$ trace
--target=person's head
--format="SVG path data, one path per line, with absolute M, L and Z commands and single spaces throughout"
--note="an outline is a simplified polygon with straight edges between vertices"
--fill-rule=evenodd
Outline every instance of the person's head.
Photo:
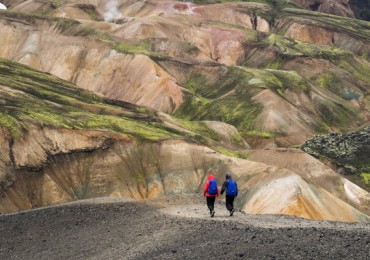
M 226 179 L 231 179 L 232 178 L 231 173 L 226 173 Z
M 216 179 L 215 178 L 215 177 L 213 173 L 209 173 L 208 176 L 208 180 Z

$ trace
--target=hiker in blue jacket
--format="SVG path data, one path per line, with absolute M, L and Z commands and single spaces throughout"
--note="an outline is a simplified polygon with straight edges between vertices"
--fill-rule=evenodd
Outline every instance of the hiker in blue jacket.
M 235 212 L 234 206 L 234 202 L 235 196 L 236 198 L 238 194 L 238 190 L 236 181 L 232 179 L 231 174 L 232 173 L 227 173 L 225 182 L 223 184 L 221 191 L 221 196 L 226 190 L 226 207 L 229 211 L 230 212 L 230 216 L 233 216 L 234 211 Z

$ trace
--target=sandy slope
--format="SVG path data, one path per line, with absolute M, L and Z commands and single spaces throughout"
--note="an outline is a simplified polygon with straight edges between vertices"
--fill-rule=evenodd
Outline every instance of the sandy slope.
M 233 218 L 228 217 L 224 205 L 218 202 L 216 206 L 216 217 L 212 219 L 208 216 L 202 197 L 194 195 L 186 195 L 181 197 L 177 196 L 140 202 L 131 202 L 124 199 L 104 199 L 85 201 L 59 206 L 0 216 L 0 259 L 176 259 L 189 259 L 214 258 L 223 259 L 252 258 L 268 259 L 347 258 L 365 259 L 370 257 L 370 225 L 332 222 L 311 221 L 283 216 L 251 216 L 237 212 Z

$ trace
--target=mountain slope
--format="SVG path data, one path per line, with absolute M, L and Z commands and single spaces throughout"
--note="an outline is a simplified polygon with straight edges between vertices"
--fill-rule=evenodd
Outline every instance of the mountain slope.
M 30 65 L 73 82 L 79 86 L 109 97 L 151 107 L 186 119 L 223 121 L 236 126 L 245 138 L 269 136 L 281 147 L 301 143 L 318 132 L 350 129 L 354 125 L 368 120 L 369 110 L 361 105 L 366 99 L 369 89 L 369 63 L 365 58 L 369 52 L 369 37 L 366 22 L 357 21 L 295 9 L 280 10 L 275 25 L 271 27 L 272 12 L 269 6 L 253 3 L 233 3 L 198 6 L 190 3 L 156 2 L 135 4 L 123 1 L 116 8 L 119 12 L 118 24 L 101 22 L 109 5 L 102 4 L 89 6 L 102 16 L 95 19 L 86 17 L 78 22 L 72 20 L 51 18 L 8 12 L 2 12 L 5 36 L 0 44 L 4 47 L 1 56 Z M 64 8 L 73 7 L 83 11 L 91 10 L 78 4 L 67 4 L 51 9 L 51 15 L 59 16 L 62 9 L 64 17 L 76 18 L 75 13 Z M 266 95 L 275 102 L 266 103 Z M 29 31 L 29 25 L 20 25 L 20 21 L 33 26 Z M 58 52 L 58 58 L 54 59 L 54 52 Z M 271 30 L 276 33 L 262 34 Z M 51 43 L 55 48 L 46 48 Z M 232 14 L 228 19 L 224 14 Z
M 298 159 L 292 164 L 276 150 L 276 146 L 287 147 L 303 143 L 317 133 L 358 128 L 369 120 L 369 23 L 293 8 L 284 8 L 263 3 L 228 3 L 205 5 L 171 1 L 118 1 L 113 5 L 108 1 L 31 1 L 10 6 L 12 11 L 0 11 L 0 56 L 6 58 L 0 60 L 0 126 L 1 213 L 82 199 L 103 196 L 131 197 L 137 200 L 184 193 L 199 193 L 208 172 L 213 171 L 221 183 L 227 170 L 233 172 L 241 188 L 238 207 L 251 214 L 286 214 L 308 218 L 347 221 L 368 221 L 369 207 L 368 193 L 311 157 L 293 149 L 291 155 Z M 248 150 L 257 147 L 273 149 L 271 161 L 265 158 L 269 151 Z
M 359 211 L 343 201 L 337 194 L 333 195 L 320 186 L 313 186 L 292 171 L 223 155 L 205 146 L 205 144 L 228 155 L 245 157 L 246 144 L 241 141 L 237 131 L 215 122 L 185 122 L 151 110 L 131 104 L 109 100 L 79 89 L 67 82 L 16 63 L 0 59 L 1 97 L 1 148 L 1 190 L 2 196 L 0 206 L 1 212 L 7 212 L 87 198 L 105 196 L 122 196 L 136 199 L 151 198 L 176 193 L 196 193 L 200 191 L 208 171 L 211 167 L 221 183 L 225 171 L 231 170 L 235 175 L 241 188 L 239 206 L 247 212 L 257 214 L 267 213 L 295 215 L 315 219 L 326 219 L 348 221 L 367 221 L 368 217 L 364 214 L 368 201 L 359 195 L 360 204 L 354 205 Z M 283 193 L 266 201 L 260 200 L 270 194 L 276 194 L 277 190 L 273 188 L 276 182 L 283 182 L 289 179 L 291 193 Z M 270 207 L 274 200 L 278 200 L 281 207 Z M 296 210 L 309 203 L 310 207 Z M 299 202 L 293 199 L 299 195 Z M 230 147 L 231 151 L 222 146 Z M 315 202 L 311 201 L 314 195 Z

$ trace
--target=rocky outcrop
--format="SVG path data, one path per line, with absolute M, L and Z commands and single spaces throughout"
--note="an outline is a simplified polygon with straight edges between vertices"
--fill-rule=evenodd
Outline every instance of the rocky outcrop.
M 362 174 L 357 181 L 369 190 L 369 184 L 366 176 L 369 172 L 370 168 L 370 164 L 369 160 L 370 156 L 370 126 L 361 130 L 344 134 L 336 133 L 331 133 L 328 135 L 317 136 L 307 141 L 302 145 L 302 149 L 315 157 L 327 159 L 334 163 L 341 173 L 358 175 Z
M 352 18 L 362 19 L 362 20 L 370 21 L 369 10 L 370 7 L 368 1 L 350 0 L 338 0 L 340 1 L 332 0 L 294 0 L 293 2 L 301 6 L 310 10 L 315 11 L 336 15 Z
M 359 171 L 369 165 L 370 145 L 370 126 L 360 131 L 357 131 L 343 134 L 337 133 L 330 133 L 329 135 L 317 136 L 309 140 L 302 145 L 302 149 L 307 152 L 317 157 L 322 156 L 329 158 L 335 162 L 344 165 L 350 165 L 355 167 Z
M 370 4 L 368 1 L 354 0 L 350 0 L 349 3 L 357 19 L 361 19 L 363 20 L 370 21 Z
M 354 13 L 349 4 L 350 0 L 342 0 L 338 1 L 332 0 L 294 0 L 294 2 L 310 10 L 315 11 L 331 14 L 343 16 L 353 18 L 355 17 Z

